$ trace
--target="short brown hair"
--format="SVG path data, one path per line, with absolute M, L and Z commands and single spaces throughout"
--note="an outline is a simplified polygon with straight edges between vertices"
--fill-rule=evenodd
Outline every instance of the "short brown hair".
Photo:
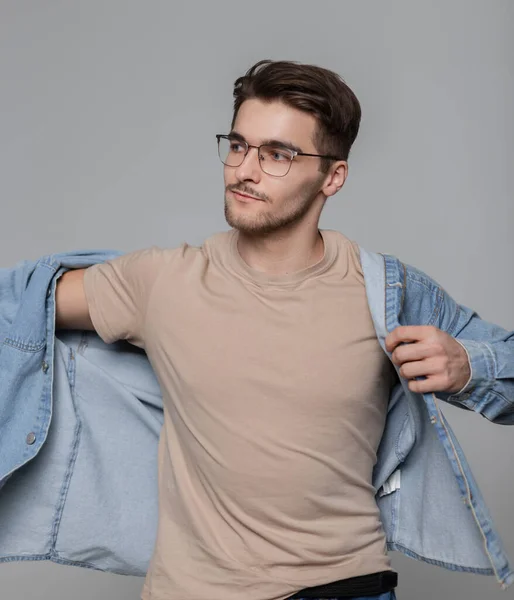
M 357 136 L 361 118 L 361 108 L 358 99 L 341 77 L 334 72 L 317 66 L 288 61 L 261 60 L 251 67 L 244 76 L 239 77 L 234 84 L 234 111 L 232 123 L 233 128 L 239 110 L 244 101 L 250 99 L 259 99 L 269 101 L 278 100 L 296 109 L 313 114 L 318 119 L 318 129 L 313 141 L 319 153 L 337 156 L 344 160 L 348 159 L 350 149 Z M 320 171 L 326 172 L 330 168 L 331 160 L 321 159 Z

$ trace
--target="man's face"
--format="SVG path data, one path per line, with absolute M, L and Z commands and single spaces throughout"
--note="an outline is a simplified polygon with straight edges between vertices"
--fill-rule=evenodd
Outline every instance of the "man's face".
M 293 160 L 289 173 L 283 177 L 277 177 L 264 173 L 260 167 L 257 149 L 251 147 L 242 165 L 238 167 L 224 166 L 225 198 L 225 217 L 230 226 L 244 233 L 255 235 L 271 233 L 292 226 L 306 218 L 317 200 L 321 211 L 324 196 L 320 192 L 328 175 L 319 172 L 319 158 L 298 156 Z M 286 105 L 279 101 L 267 102 L 256 99 L 244 101 L 241 106 L 231 133 L 236 133 L 250 145 L 257 146 L 268 140 L 279 140 L 287 147 L 292 145 L 303 152 L 318 154 L 313 139 L 317 124 L 315 117 Z M 238 191 L 258 199 L 253 199 L 238 194 Z

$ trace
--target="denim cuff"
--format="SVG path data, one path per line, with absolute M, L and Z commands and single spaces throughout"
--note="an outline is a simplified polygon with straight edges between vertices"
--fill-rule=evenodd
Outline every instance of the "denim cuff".
M 493 351 L 488 343 L 469 340 L 459 340 L 454 338 L 464 349 L 467 355 L 470 367 L 470 377 L 462 389 L 457 392 L 451 394 L 445 395 L 449 401 L 462 402 L 471 399 L 470 402 L 463 402 L 469 406 L 475 403 L 471 397 L 475 395 L 475 401 L 484 397 L 485 393 L 491 390 L 495 383 L 495 363 Z

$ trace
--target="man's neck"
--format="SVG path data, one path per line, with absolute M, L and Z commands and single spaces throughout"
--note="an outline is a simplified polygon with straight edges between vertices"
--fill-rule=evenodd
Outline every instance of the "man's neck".
M 252 236 L 239 232 L 237 248 L 242 259 L 253 269 L 272 275 L 286 275 L 303 270 L 317 263 L 324 257 L 324 241 L 317 227 L 307 231 L 283 231 L 263 236 Z

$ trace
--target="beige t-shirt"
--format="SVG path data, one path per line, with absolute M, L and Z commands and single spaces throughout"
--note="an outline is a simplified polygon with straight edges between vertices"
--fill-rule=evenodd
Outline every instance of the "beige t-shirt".
M 323 230 L 325 256 L 315 265 L 287 276 L 270 276 L 249 267 L 238 254 L 236 230 L 211 236 L 201 247 L 155 248 L 136 252 L 86 270 L 85 287 L 94 327 L 107 343 L 124 338 L 145 349 L 161 385 L 164 403 L 164 423 L 159 445 L 159 520 L 157 541 L 143 590 L 144 600 L 280 600 L 303 588 L 391 568 L 372 482 L 372 472 L 386 417 L 388 397 L 395 375 L 390 362 L 378 343 L 368 306 L 357 246 L 338 232 Z

